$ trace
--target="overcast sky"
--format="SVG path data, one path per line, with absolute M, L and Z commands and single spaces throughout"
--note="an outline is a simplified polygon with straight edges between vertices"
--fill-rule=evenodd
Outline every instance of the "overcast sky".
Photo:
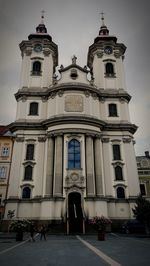
M 8 124 L 15 120 L 16 108 L 16 103 L 14 95 L 19 88 L 21 64 L 21 57 L 18 45 L 22 40 L 26 40 L 29 34 L 35 32 L 35 28 L 40 22 L 40 13 L 43 8 L 46 11 L 45 16 L 45 24 L 55 43 L 58 44 L 59 54 L 59 66 L 62 64 L 66 66 L 71 63 L 71 57 L 75 54 L 77 57 L 77 64 L 83 66 L 87 64 L 87 55 L 88 47 L 92 44 L 94 39 L 98 34 L 101 23 L 99 12 L 105 11 L 105 23 L 110 31 L 110 35 L 116 35 L 119 42 L 123 42 L 127 47 L 124 63 L 125 65 L 127 90 L 132 97 L 130 104 L 130 110 L 131 122 L 135 124 L 139 127 L 137 132 L 134 136 L 136 141 L 135 150 L 137 155 L 143 155 L 146 150 L 150 150 L 150 120 L 149 116 L 150 112 L 150 65 L 149 61 L 150 57 L 150 28 L 150 0 L 55 0 L 0 0 L 0 124 Z

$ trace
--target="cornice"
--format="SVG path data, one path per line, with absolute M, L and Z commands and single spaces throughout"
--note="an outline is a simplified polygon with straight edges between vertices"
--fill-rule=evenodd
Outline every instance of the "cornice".
M 88 71 L 86 67 L 83 68 L 76 64 L 72 64 L 66 67 L 61 67 L 59 70 L 60 74 L 62 72 L 64 72 L 72 68 L 76 68 L 83 72 L 88 73 L 89 73 L 89 69 Z
M 61 134 L 63 135 L 64 134 L 69 134 L 70 138 L 73 134 L 73 136 L 77 134 L 83 134 L 92 136 L 96 138 L 101 138 L 101 132 L 95 131 L 96 130 L 82 129 L 76 128 L 72 128 L 70 129 L 61 129 L 53 130 L 49 132 L 48 133 L 48 138 L 50 137 L 54 137 Z
M 105 99 L 106 98 L 117 98 L 121 100 L 122 101 L 124 100 L 128 102 L 130 101 L 131 97 L 125 90 L 121 88 L 117 89 L 109 89 L 105 90 L 102 88 L 97 88 L 92 85 L 90 85 L 82 83 L 65 83 L 61 84 L 57 84 L 51 87 L 44 88 L 43 92 L 40 88 L 33 88 L 35 89 L 29 88 L 25 88 L 22 90 L 20 90 L 15 94 L 16 100 L 23 99 L 27 97 L 31 97 L 34 96 L 39 97 L 45 100 L 45 101 L 49 98 L 55 98 L 57 94 L 59 97 L 63 97 L 62 96 L 65 91 L 76 90 L 74 91 L 84 92 L 85 96 L 87 97 L 91 96 L 100 100 L 101 101 Z
M 98 128 L 102 131 L 127 131 L 133 134 L 137 131 L 137 126 L 133 124 L 125 122 L 117 123 L 109 123 L 91 116 L 85 115 L 79 115 L 75 114 L 77 115 L 60 115 L 54 116 L 48 119 L 37 122 L 33 121 L 29 122 L 30 121 L 16 121 L 8 126 L 11 131 L 14 132 L 18 130 L 46 130 L 49 128 L 48 127 L 61 125 L 64 124 L 81 124 L 93 126 Z

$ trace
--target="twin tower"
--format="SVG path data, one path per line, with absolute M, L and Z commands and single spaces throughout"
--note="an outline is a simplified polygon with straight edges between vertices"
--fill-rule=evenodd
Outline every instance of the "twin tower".
M 94 39 L 94 43 L 89 48 L 87 58 L 87 66 L 82 67 L 77 64 L 77 58 L 74 56 L 70 65 L 65 68 L 62 64 L 59 69 L 59 79 L 55 72 L 58 65 L 58 48 L 47 31 L 43 19 L 36 29 L 36 33 L 28 35 L 28 39 L 20 43 L 22 58 L 21 83 L 18 91 L 15 95 L 17 102 L 17 109 L 16 120 L 10 125 L 10 129 L 15 135 L 11 170 L 5 216 L 6 221 L 8 211 L 14 210 L 15 219 L 28 219 L 41 223 L 61 225 L 64 231 L 69 234 L 75 232 L 85 233 L 87 220 L 95 216 L 103 215 L 110 218 L 114 223 L 129 219 L 133 217 L 132 209 L 139 191 L 139 187 L 135 156 L 133 135 L 137 128 L 130 120 L 128 107 L 131 97 L 126 90 L 123 61 L 126 48 L 124 44 L 118 43 L 116 37 L 110 35 L 102 16 L 102 23 L 98 36 Z

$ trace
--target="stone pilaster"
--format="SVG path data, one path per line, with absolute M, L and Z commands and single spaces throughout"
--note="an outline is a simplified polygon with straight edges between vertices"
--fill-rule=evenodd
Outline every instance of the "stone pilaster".
M 47 166 L 46 179 L 45 196 L 52 196 L 53 190 L 52 185 L 53 187 L 53 171 L 54 155 L 54 141 L 52 137 L 49 137 L 48 140 L 47 157 Z
M 55 167 L 54 184 L 54 190 L 53 195 L 57 197 L 57 196 L 60 197 L 62 196 L 63 187 L 62 189 L 63 171 L 63 136 L 59 135 L 55 137 Z
M 95 163 L 95 172 L 96 188 L 96 195 L 98 196 L 102 196 L 103 194 L 103 189 L 102 172 L 102 164 L 101 151 L 102 147 L 101 146 L 101 142 L 100 138 L 96 138 L 94 143 L 94 147 Z
M 86 171 L 87 183 L 86 181 L 87 187 L 87 196 L 95 196 L 95 188 L 94 171 L 94 164 L 93 147 L 93 140 L 92 136 L 86 136 Z
M 111 159 L 111 154 L 109 138 L 107 137 L 102 137 L 101 142 L 102 140 L 103 157 L 104 174 L 104 180 L 105 190 L 106 196 L 112 196 L 113 194 L 113 189 L 112 191 L 113 186 L 112 181 L 111 164 L 110 165 Z

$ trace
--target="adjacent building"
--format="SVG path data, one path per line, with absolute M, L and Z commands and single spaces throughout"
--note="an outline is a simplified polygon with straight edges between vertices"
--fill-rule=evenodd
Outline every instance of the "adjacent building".
M 150 158 L 149 151 L 145 151 L 145 155 L 141 156 L 138 156 L 136 157 L 137 163 L 138 172 L 140 184 L 140 191 L 141 195 L 145 197 L 150 200 Z
M 85 221 L 96 215 L 103 215 L 110 218 L 114 221 L 129 219 L 133 217 L 132 209 L 139 191 L 139 185 L 133 136 L 137 129 L 136 125 L 131 123 L 129 113 L 129 105 L 131 98 L 126 89 L 125 76 L 123 61 L 126 48 L 124 44 L 117 41 L 117 37 L 110 35 L 102 16 L 102 23 L 98 35 L 89 47 L 87 57 L 87 65 L 83 67 L 78 65 L 76 56 L 72 56 L 72 63 L 68 66 L 60 65 L 58 75 L 56 71 L 58 64 L 58 45 L 52 41 L 52 37 L 48 34 L 42 16 L 42 21 L 37 27 L 35 33 L 29 35 L 27 40 L 23 40 L 20 44 L 20 48 L 22 56 L 21 85 L 15 96 L 17 103 L 17 111 L 16 120 L 8 127 L 15 135 L 10 181 L 5 214 L 6 220 L 8 211 L 15 210 L 15 219 L 26 218 L 41 222 L 63 224 L 67 233 L 78 232 L 85 233 Z
M 12 158 L 13 142 L 13 135 L 10 131 L 8 127 L 3 125 L 4 126 L 0 125 L 0 220 L 2 220 L 4 216 L 5 204 L 5 200 L 7 197 L 8 188 L 9 182 L 9 178 L 11 163 Z

